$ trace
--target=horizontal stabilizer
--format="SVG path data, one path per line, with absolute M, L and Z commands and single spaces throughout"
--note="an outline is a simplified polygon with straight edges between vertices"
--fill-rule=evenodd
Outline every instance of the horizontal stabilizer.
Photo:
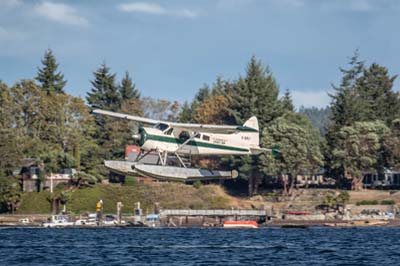
M 271 151 L 271 149 L 262 148 L 258 147 L 260 148 L 250 148 L 252 154 L 254 155 L 258 155 L 262 153 Z
M 250 148 L 252 154 L 254 155 L 258 155 L 265 152 L 272 152 L 272 155 L 275 157 L 277 157 L 279 154 L 280 153 L 279 148 L 278 146 L 275 146 L 271 149 L 258 147 L 254 148 Z

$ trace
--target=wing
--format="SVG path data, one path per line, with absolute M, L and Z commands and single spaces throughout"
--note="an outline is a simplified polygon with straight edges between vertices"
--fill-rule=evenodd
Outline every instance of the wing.
M 115 112 L 102 110 L 98 109 L 95 109 L 91 112 L 93 113 L 118 118 L 135 121 L 142 123 L 153 125 L 154 125 L 163 121 L 160 121 L 152 119 L 142 117 L 129 115 L 121 113 L 117 113 Z
M 171 127 L 189 131 L 209 132 L 212 133 L 230 133 L 234 132 L 243 128 L 243 126 L 219 125 L 197 124 L 183 123 L 179 123 L 152 119 L 136 116 L 129 115 L 121 113 L 111 112 L 113 111 L 107 111 L 99 109 L 94 109 L 91 113 L 97 114 L 134 121 L 146 124 L 154 125 L 159 123 L 163 123 L 168 125 Z
M 171 127 L 176 128 L 183 130 L 199 132 L 220 133 L 230 133 L 234 132 L 238 130 L 239 126 L 221 125 L 198 124 L 182 123 L 168 122 L 164 123 L 168 123 Z

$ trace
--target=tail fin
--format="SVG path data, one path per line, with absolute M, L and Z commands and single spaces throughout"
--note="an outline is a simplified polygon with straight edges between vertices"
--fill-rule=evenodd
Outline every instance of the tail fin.
M 257 117 L 253 116 L 244 123 L 243 126 L 239 127 L 239 136 L 241 137 L 241 141 L 245 141 L 245 143 L 249 145 L 249 147 L 259 148 L 259 127 Z
M 247 120 L 243 125 L 243 127 L 253 129 L 257 131 L 259 131 L 259 128 L 258 121 L 257 117 L 253 116 Z

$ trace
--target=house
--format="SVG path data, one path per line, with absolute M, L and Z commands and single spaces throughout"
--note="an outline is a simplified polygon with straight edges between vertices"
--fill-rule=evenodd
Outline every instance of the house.
M 71 168 L 63 169 L 58 173 L 52 173 L 48 174 L 44 173 L 44 180 L 41 180 L 40 175 L 40 167 L 35 159 L 28 158 L 23 160 L 21 169 L 20 173 L 22 180 L 22 188 L 24 192 L 35 192 L 43 190 L 55 188 L 58 184 L 63 183 L 67 183 L 71 182 L 72 178 L 76 174 L 76 170 Z
M 364 187 L 369 188 L 374 188 L 378 187 L 385 188 L 396 188 L 400 187 L 400 170 L 395 170 L 385 169 L 383 173 L 381 174 L 376 173 L 378 172 L 364 172 L 363 175 L 363 183 Z

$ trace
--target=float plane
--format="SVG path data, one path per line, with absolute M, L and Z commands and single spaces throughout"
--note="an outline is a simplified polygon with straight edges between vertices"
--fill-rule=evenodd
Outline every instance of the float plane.
M 261 148 L 259 145 L 259 128 L 257 118 L 254 116 L 248 119 L 244 124 L 239 126 L 227 125 L 215 125 L 169 122 L 98 109 L 94 109 L 91 113 L 117 118 L 134 121 L 147 126 L 141 126 L 138 133 L 132 136 L 141 149 L 139 154 L 134 162 L 109 161 L 105 161 L 105 166 L 112 171 L 127 174 L 139 174 L 161 180 L 181 181 L 185 182 L 189 181 L 202 180 L 235 178 L 237 175 L 237 171 L 218 171 L 206 169 L 191 168 L 185 163 L 184 156 L 201 155 L 257 155 L 267 151 L 271 151 L 275 154 L 279 152 L 277 146 L 272 149 Z M 147 164 L 141 163 L 141 160 L 151 153 L 155 153 L 159 156 L 157 164 Z M 172 161 L 178 162 L 178 166 L 171 166 Z

